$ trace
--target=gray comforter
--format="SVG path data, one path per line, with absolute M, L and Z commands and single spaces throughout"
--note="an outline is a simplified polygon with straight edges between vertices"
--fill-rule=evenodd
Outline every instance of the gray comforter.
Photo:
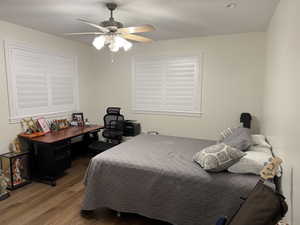
M 92 210 L 101 207 L 107 207 L 122 212 L 130 212 L 169 222 L 175 225 L 213 225 L 220 216 L 231 216 L 239 206 L 241 202 L 240 197 L 248 194 L 259 180 L 258 176 L 233 174 L 227 172 L 217 173 L 208 173 L 192 160 L 194 154 L 205 147 L 214 144 L 214 141 L 164 136 L 141 135 L 132 139 L 94 157 L 91 161 L 86 173 L 85 181 L 86 187 L 82 210 Z

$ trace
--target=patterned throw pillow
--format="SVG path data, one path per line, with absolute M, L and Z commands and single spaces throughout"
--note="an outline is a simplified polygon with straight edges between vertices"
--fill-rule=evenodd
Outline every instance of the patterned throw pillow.
M 193 160 L 196 162 L 205 170 L 213 172 L 219 172 L 225 170 L 241 159 L 242 157 L 246 155 L 247 154 L 237 149 L 223 143 L 213 145 L 205 148 L 199 152 L 194 155 Z

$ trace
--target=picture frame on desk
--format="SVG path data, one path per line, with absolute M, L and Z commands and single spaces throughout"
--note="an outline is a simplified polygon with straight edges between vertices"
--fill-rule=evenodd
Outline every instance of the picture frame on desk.
M 39 125 L 41 128 L 42 132 L 47 133 L 51 132 L 50 131 L 50 128 L 48 124 L 48 123 L 45 118 L 41 117 L 42 118 L 38 118 L 37 121 Z
M 80 113 L 73 113 L 72 116 L 72 121 L 76 121 L 77 122 L 77 126 L 84 127 L 85 123 L 84 125 L 84 117 L 82 112 L 78 112 Z
M 31 134 L 36 133 L 40 131 L 36 120 L 32 120 L 34 119 L 31 117 L 29 118 L 24 118 L 20 121 L 22 129 L 23 129 L 24 133 L 29 134 L 27 135 Z

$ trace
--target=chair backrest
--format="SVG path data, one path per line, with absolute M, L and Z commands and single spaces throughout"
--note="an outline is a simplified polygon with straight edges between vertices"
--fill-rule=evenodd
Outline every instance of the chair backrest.
M 107 113 L 104 117 L 104 125 L 105 129 L 109 129 L 122 130 L 123 127 L 121 123 L 120 122 L 124 121 L 124 116 L 121 114 L 120 113 L 121 108 L 117 107 L 108 107 L 106 111 L 107 111 Z

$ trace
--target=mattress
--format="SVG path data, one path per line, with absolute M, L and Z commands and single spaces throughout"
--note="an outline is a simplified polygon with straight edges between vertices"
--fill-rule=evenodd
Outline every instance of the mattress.
M 104 207 L 123 212 L 136 213 L 147 217 L 161 220 L 176 225 L 213 225 L 220 216 L 232 216 L 241 204 L 241 196 L 246 197 L 258 181 L 259 177 L 254 175 L 233 174 L 228 172 L 214 173 L 208 173 L 192 160 L 193 155 L 202 149 L 215 143 L 215 141 L 156 135 L 140 135 L 96 156 L 91 160 L 85 176 L 85 192 L 82 210 L 93 210 L 97 208 Z

